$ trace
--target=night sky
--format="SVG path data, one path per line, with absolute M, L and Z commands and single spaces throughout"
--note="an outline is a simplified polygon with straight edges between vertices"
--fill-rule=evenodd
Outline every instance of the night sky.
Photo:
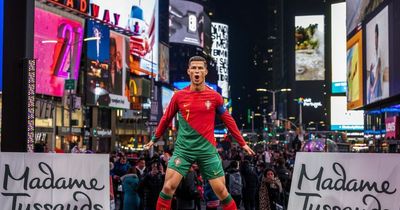
M 245 103 L 255 99 L 251 96 L 252 92 L 256 89 L 254 80 L 258 78 L 253 74 L 252 49 L 254 46 L 254 40 L 266 37 L 265 29 L 266 23 L 267 1 L 253 0 L 244 1 L 218 0 L 215 3 L 216 9 L 213 20 L 224 23 L 229 25 L 229 76 L 231 88 L 231 97 L 233 100 L 233 114 L 236 120 L 240 120 L 240 112 L 244 113 L 245 109 L 249 106 Z M 244 121 L 246 120 L 246 116 L 242 116 Z M 238 99 L 240 97 L 240 102 Z

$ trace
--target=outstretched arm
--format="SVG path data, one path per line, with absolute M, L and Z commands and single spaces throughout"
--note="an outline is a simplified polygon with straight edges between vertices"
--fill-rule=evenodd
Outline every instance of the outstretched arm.
M 174 94 L 164 114 L 161 119 L 154 135 L 149 143 L 145 145 L 145 149 L 149 149 L 163 134 L 171 122 L 173 118 L 176 114 L 178 110 L 178 106 L 176 94 Z
M 221 97 L 219 100 L 219 103 L 217 109 L 217 113 L 220 115 L 221 119 L 231 133 L 232 135 L 237 141 L 242 148 L 250 155 L 255 155 L 254 151 L 248 146 L 240 133 L 240 132 L 233 118 L 225 108 L 223 105 L 223 101 Z

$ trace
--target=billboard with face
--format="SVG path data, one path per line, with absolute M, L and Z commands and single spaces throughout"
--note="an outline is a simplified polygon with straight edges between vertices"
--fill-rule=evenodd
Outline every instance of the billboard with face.
M 68 77 L 69 68 L 73 70 L 73 74 L 70 78 L 77 79 L 79 69 L 83 40 L 83 23 L 79 21 L 70 19 L 38 8 L 36 8 L 35 13 L 34 52 L 34 56 L 37 60 L 36 87 L 36 93 L 41 94 L 60 97 L 64 95 L 64 82 Z
M 366 104 L 367 104 L 387 98 L 390 94 L 389 89 L 389 79 L 390 77 L 389 70 L 389 11 L 388 6 L 383 9 L 373 18 L 366 24 L 366 79 L 365 83 L 366 91 Z
M 295 77 L 296 81 L 304 81 L 321 80 L 325 80 L 325 62 L 324 53 L 325 49 L 324 44 L 324 15 L 316 15 L 312 16 L 295 16 L 295 41 L 296 39 L 295 54 L 296 58 Z
M 194 45 L 200 47 L 204 47 L 204 32 L 205 20 L 203 10 L 203 6 L 199 4 L 188 1 L 176 0 L 170 0 L 169 16 L 169 23 L 170 21 L 169 30 L 170 43 L 178 43 Z
M 128 99 L 125 95 L 125 84 L 126 72 L 124 66 L 125 41 L 124 41 L 125 37 L 115 32 L 105 31 L 106 29 L 101 26 L 91 27 L 94 28 L 100 28 L 101 33 L 110 35 L 108 41 L 103 40 L 104 38 L 100 40 L 99 49 L 108 49 L 107 53 L 102 51 L 99 55 L 103 58 L 108 58 L 107 60 L 101 61 L 89 58 L 87 74 L 87 93 L 86 97 L 88 105 L 92 105 L 125 109 L 129 109 L 129 104 Z M 104 43 L 108 43 L 110 46 L 104 46 Z

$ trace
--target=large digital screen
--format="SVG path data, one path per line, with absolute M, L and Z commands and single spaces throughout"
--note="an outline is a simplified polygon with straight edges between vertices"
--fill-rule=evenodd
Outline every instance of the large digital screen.
M 228 29 L 228 25 L 219 23 L 213 23 L 211 28 L 212 36 L 212 44 L 211 57 L 215 60 L 216 64 L 216 68 L 218 75 L 218 85 L 221 89 L 221 95 L 226 98 L 230 97 L 229 96 L 229 84 L 228 57 L 229 47 L 228 36 L 229 38 Z
M 194 45 L 200 47 L 204 47 L 204 26 L 205 22 L 204 17 L 203 6 L 199 4 L 188 1 L 176 0 L 170 0 L 169 15 L 169 41 L 172 43 L 178 43 Z
M 159 59 L 160 57 L 159 64 L 159 69 L 158 80 L 162 82 L 169 83 L 169 48 L 167 45 L 160 43 L 159 46 Z
M 351 38 L 347 42 L 347 54 L 346 59 L 347 73 L 346 78 L 347 76 L 347 109 L 353 109 L 360 108 L 363 104 L 363 52 L 362 31 L 360 30 Z
M 73 70 L 73 74 L 71 78 L 76 79 L 78 78 L 79 68 L 82 50 L 83 40 L 83 23 L 37 8 L 35 8 L 35 16 L 34 25 L 35 29 L 34 36 L 34 56 L 37 60 L 36 67 L 36 93 L 41 94 L 60 97 L 64 95 L 64 80 L 69 78 L 68 73 L 71 66 Z
M 168 105 L 169 104 L 174 93 L 174 91 L 168 88 L 164 87 L 162 87 L 162 105 L 163 113 L 165 113 L 165 111 Z
M 389 87 L 389 77 L 390 79 L 389 70 L 389 29 L 388 6 L 386 6 L 374 17 L 366 24 L 366 67 L 366 79 L 365 83 L 366 91 L 366 105 L 386 98 L 390 96 Z
M 98 37 L 98 40 L 90 41 L 87 44 L 87 55 L 88 59 L 95 60 L 101 62 L 107 62 L 109 59 L 110 45 L 109 40 L 110 42 L 110 30 L 108 26 L 98 22 L 92 20 L 88 20 L 87 23 L 86 29 L 87 33 L 87 37 Z
M 346 1 L 346 22 L 347 34 L 349 34 L 355 29 L 359 26 L 361 25 L 361 23 L 367 15 L 376 9 L 384 0 L 350 0 Z
M 346 93 L 346 86 L 347 88 L 346 79 L 346 2 L 334 4 L 331 5 L 331 40 L 332 46 L 331 50 L 332 62 L 332 93 Z
M 361 111 L 353 111 L 355 110 L 348 111 L 347 108 L 346 96 L 333 96 L 332 95 L 330 105 L 331 103 L 331 130 L 363 130 L 364 128 L 364 112 L 360 110 Z
M 124 41 L 125 37 L 115 32 L 109 32 L 109 47 L 104 46 L 103 49 L 108 47 L 108 52 L 101 52 L 103 57 L 108 57 L 108 60 L 101 62 L 97 60 L 90 59 L 88 64 L 87 79 L 87 105 L 94 105 L 118 108 L 129 109 L 129 102 L 125 92 L 126 78 L 126 68 L 124 68 L 125 50 Z
M 296 64 L 295 71 L 295 77 L 296 81 L 306 81 L 321 80 L 325 80 L 325 62 L 324 55 L 325 51 L 324 40 L 324 15 L 314 15 L 312 16 L 296 16 L 295 19 L 295 42 L 296 40 L 295 49 Z

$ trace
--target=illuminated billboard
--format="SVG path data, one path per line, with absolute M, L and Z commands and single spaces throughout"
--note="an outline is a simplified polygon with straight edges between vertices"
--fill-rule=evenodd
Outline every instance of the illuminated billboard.
M 41 94 L 60 97 L 64 95 L 64 82 L 68 77 L 68 71 L 72 65 L 73 73 L 72 79 L 77 79 L 78 77 L 83 42 L 82 41 L 84 32 L 83 29 L 83 23 L 79 21 L 70 19 L 35 7 L 35 16 L 34 25 L 35 29 L 34 36 L 34 56 L 37 60 L 36 85 L 36 93 Z
M 362 31 L 360 30 L 351 38 L 347 42 L 347 54 L 346 58 L 347 74 L 346 73 L 347 81 L 347 109 L 353 109 L 360 108 L 363 104 L 363 64 Z
M 110 32 L 109 27 L 101 23 L 92 20 L 88 20 L 86 25 L 87 37 L 99 37 L 99 39 L 97 40 L 91 41 L 87 43 L 87 55 L 88 59 L 95 60 L 101 62 L 107 62 L 109 59 L 109 54 L 110 42 L 109 44 L 110 36 Z
M 91 9 L 97 8 L 98 12 L 97 16 L 104 19 L 104 16 L 110 16 L 109 21 L 110 24 L 115 25 L 130 31 L 133 35 L 125 38 L 126 46 L 126 63 L 134 74 L 141 75 L 153 75 L 157 81 L 159 55 L 158 48 L 159 38 L 158 29 L 159 31 L 158 6 L 158 0 L 112 0 L 114 1 L 106 0 L 91 0 Z M 118 18 L 118 23 L 115 23 L 116 19 L 115 20 L 116 15 Z
M 129 109 L 129 102 L 125 92 L 126 79 L 126 72 L 124 66 L 123 67 L 125 57 L 124 55 L 125 51 L 124 40 L 125 37 L 115 32 L 108 32 L 109 36 L 108 47 L 104 45 L 101 49 L 108 49 L 108 51 L 102 51 L 101 53 L 103 58 L 109 58 L 106 60 L 101 62 L 98 60 L 89 59 L 87 74 L 87 91 L 86 100 L 88 105 L 92 105 L 125 109 Z M 100 31 L 105 30 L 103 27 Z
M 162 87 L 162 94 L 161 92 L 162 98 L 162 109 L 164 114 L 165 112 L 165 111 L 167 107 L 171 100 L 174 93 L 174 91 L 168 88 L 164 87 Z
M 348 111 L 347 108 L 346 96 L 333 96 L 332 95 L 330 105 L 331 103 L 331 130 L 363 130 L 364 128 L 364 112 L 360 110 L 361 111 Z
M 188 44 L 197 46 L 204 47 L 204 26 L 205 22 L 204 17 L 203 6 L 194 2 L 178 0 L 170 0 L 169 15 L 169 41 L 172 43 L 177 43 Z
M 365 83 L 366 101 L 366 105 L 386 98 L 390 96 L 389 87 L 390 74 L 389 73 L 389 12 L 388 6 L 386 6 L 366 24 L 366 47 L 366 79 Z
M 306 81 L 325 80 L 325 62 L 324 55 L 325 51 L 324 40 L 324 15 L 314 15 L 312 16 L 296 16 L 295 19 L 295 42 L 296 40 L 295 49 L 296 64 L 295 71 L 295 77 L 296 81 Z
M 346 18 L 346 2 L 334 4 L 331 5 L 331 40 L 332 46 L 331 50 L 332 62 L 332 93 L 346 93 L 346 86 L 347 88 L 346 79 Z
M 229 81 L 228 58 L 229 45 L 228 38 L 228 25 L 219 23 L 214 23 L 213 21 L 211 29 L 212 38 L 212 42 L 211 57 L 215 60 L 216 64 L 216 68 L 218 75 L 218 85 L 221 89 L 221 95 L 226 98 L 230 97 L 229 96 Z
M 169 83 L 169 48 L 167 45 L 160 43 L 159 46 L 159 69 L 158 80 L 162 82 Z
M 384 0 L 350 0 L 346 1 L 346 22 L 347 34 L 349 34 L 355 29 L 359 26 L 361 25 L 361 23 L 367 15 L 376 9 Z

